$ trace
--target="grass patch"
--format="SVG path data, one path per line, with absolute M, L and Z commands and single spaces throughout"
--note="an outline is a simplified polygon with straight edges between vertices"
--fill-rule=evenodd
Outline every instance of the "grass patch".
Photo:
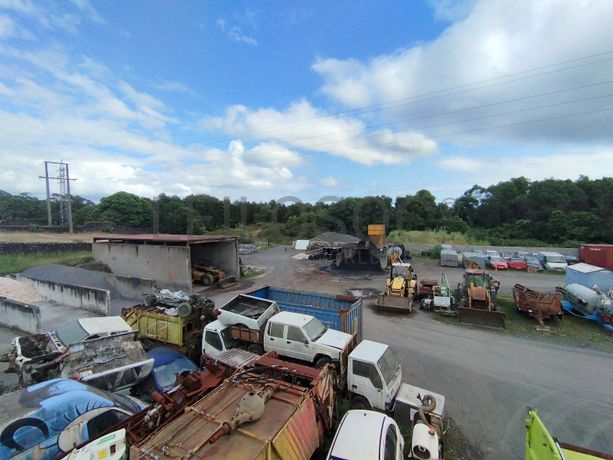
M 0 275 L 4 275 L 18 273 L 31 267 L 43 264 L 55 264 L 68 265 L 72 266 L 92 261 L 91 251 L 76 251 L 74 252 L 33 253 L 29 254 L 0 255 Z
M 545 321 L 545 325 L 550 329 L 546 331 L 537 330 L 538 322 L 526 314 L 518 312 L 511 297 L 498 297 L 498 309 L 506 314 L 505 320 L 506 328 L 499 333 L 516 335 L 521 337 L 575 345 L 613 353 L 613 335 L 595 322 L 572 316 L 566 314 L 563 319 L 555 318 Z M 445 323 L 459 325 L 456 318 L 435 315 L 435 319 Z M 466 327 L 477 327 L 479 326 L 460 325 Z
M 253 269 L 255 270 L 250 270 L 246 271 L 243 275 L 240 276 L 243 278 L 251 278 L 264 274 L 266 271 L 263 269 Z
M 484 246 L 489 245 L 488 241 L 474 238 L 458 232 L 449 232 L 444 230 L 426 231 L 405 231 L 395 230 L 389 233 L 387 240 L 392 243 L 405 244 L 403 243 L 440 244 L 473 245 Z

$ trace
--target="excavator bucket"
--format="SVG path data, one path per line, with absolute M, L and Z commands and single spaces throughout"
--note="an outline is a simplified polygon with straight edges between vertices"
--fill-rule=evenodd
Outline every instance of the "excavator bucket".
M 457 310 L 458 322 L 472 325 L 496 328 L 505 328 L 505 313 L 500 311 L 492 311 L 485 309 L 463 307 L 459 307 Z
M 380 295 L 377 300 L 375 305 L 378 310 L 401 313 L 408 313 L 412 312 L 413 300 L 411 297 L 396 296 L 390 295 Z
M 234 276 L 227 276 L 229 277 L 222 278 L 219 282 L 219 287 L 223 289 L 225 289 L 231 286 L 238 284 L 238 279 Z

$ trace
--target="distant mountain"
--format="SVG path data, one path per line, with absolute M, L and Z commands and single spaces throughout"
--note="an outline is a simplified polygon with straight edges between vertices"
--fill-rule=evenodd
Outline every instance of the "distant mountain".
M 5 191 L 1 190 L 0 191 L 0 196 L 11 196 L 11 194 Z

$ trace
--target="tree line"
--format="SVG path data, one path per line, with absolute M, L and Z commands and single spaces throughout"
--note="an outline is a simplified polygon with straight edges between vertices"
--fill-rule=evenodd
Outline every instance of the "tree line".
M 497 244 L 537 244 L 544 243 L 574 246 L 581 242 L 613 242 L 613 178 L 592 180 L 582 176 L 577 181 L 549 179 L 533 182 L 521 176 L 489 187 L 473 186 L 456 199 L 438 203 L 428 190 L 394 198 L 385 196 L 350 197 L 328 202 L 304 203 L 292 197 L 265 202 L 223 200 L 206 194 L 191 195 L 183 198 L 162 194 L 153 200 L 125 192 L 118 192 L 101 199 L 98 204 L 78 196 L 71 197 L 75 225 L 97 222 L 108 223 L 110 232 L 114 224 L 163 233 L 203 233 L 253 225 L 261 227 L 267 236 L 303 237 L 309 238 L 322 231 L 334 231 L 366 236 L 368 224 L 383 223 L 388 230 L 443 230 L 462 233 Z M 0 220 L 22 220 L 43 221 L 46 217 L 46 202 L 25 193 L 14 195 L 0 191 Z M 52 198 L 54 214 L 58 209 L 58 196 Z

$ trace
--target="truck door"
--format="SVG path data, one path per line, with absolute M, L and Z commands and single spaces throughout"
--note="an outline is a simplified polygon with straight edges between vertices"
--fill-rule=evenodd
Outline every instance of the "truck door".
M 269 321 L 268 326 L 268 334 L 265 335 L 265 341 L 264 345 L 265 351 L 276 351 L 281 355 L 286 356 L 285 337 L 284 339 L 285 331 L 285 325 L 280 323 Z
M 215 357 L 221 353 L 224 349 L 223 342 L 221 337 L 218 331 L 210 330 L 206 330 L 203 339 L 202 355 L 206 354 L 212 357 Z
M 383 392 L 382 380 L 375 365 L 374 364 L 352 359 L 351 362 L 351 374 L 348 378 L 349 387 L 348 390 L 353 393 L 360 395 L 366 398 L 373 409 L 385 410 L 385 398 Z
M 287 346 L 287 356 L 309 362 L 313 362 L 313 358 L 312 353 L 309 353 L 309 342 L 303 332 L 299 327 L 287 325 L 287 333 L 285 343 L 286 348 Z

